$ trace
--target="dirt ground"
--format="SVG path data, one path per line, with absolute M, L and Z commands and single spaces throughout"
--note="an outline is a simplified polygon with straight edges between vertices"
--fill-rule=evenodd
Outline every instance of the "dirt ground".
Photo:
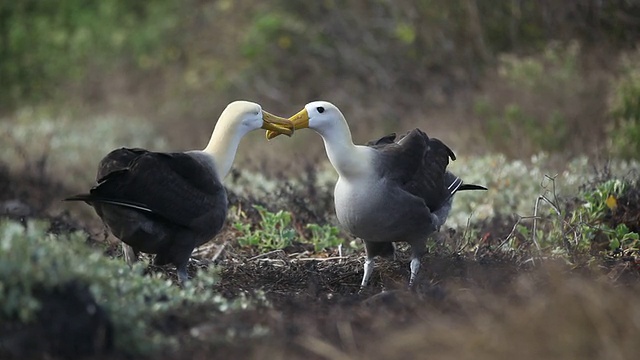
M 191 276 L 199 267 L 210 266 L 212 256 L 220 270 L 220 281 L 214 286 L 223 296 L 231 298 L 241 295 L 262 299 L 263 305 L 247 310 L 222 312 L 199 308 L 166 316 L 155 324 L 160 331 L 178 338 L 178 351 L 154 355 L 154 359 L 391 359 L 427 358 L 442 359 L 531 359 L 548 358 L 629 359 L 640 353 L 640 302 L 640 263 L 634 258 L 599 262 L 576 267 L 558 261 L 496 251 L 497 240 L 508 235 L 514 219 L 495 219 L 480 226 L 486 241 L 473 252 L 457 254 L 437 249 L 424 256 L 416 286 L 411 291 L 407 287 L 409 272 L 409 251 L 401 245 L 398 259 L 379 259 L 370 284 L 364 291 L 359 289 L 363 266 L 363 252 L 342 256 L 335 251 L 317 256 L 308 246 L 299 244 L 280 251 L 260 254 L 253 249 L 238 247 L 230 226 L 206 249 L 196 254 L 190 264 Z M 84 287 L 71 285 L 67 288 L 40 295 L 49 315 L 27 328 L 0 324 L 0 338 L 10 334 L 26 348 L 20 358 L 75 358 L 114 359 L 124 356 L 112 350 L 112 330 L 101 313 L 89 319 L 78 317 L 74 309 L 93 302 Z M 105 241 L 94 223 L 88 223 L 64 212 L 53 217 L 49 212 L 67 191 L 60 185 L 44 184 L 31 176 L 11 177 L 5 169 L 0 169 L 0 203 L 3 216 L 15 218 L 38 217 L 51 219 L 53 232 L 86 229 L 92 236 L 91 241 Z M 169 267 L 149 269 L 175 277 L 175 270 Z M 69 347 L 69 338 L 87 345 L 79 349 Z M 113 243 L 108 254 L 119 257 L 118 243 Z M 232 196 L 231 200 L 237 204 L 247 200 Z

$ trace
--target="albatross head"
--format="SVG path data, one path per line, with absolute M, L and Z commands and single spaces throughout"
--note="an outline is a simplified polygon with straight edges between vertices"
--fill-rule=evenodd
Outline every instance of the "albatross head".
M 291 136 L 294 128 L 291 121 L 274 115 L 263 110 L 259 104 L 246 101 L 234 101 L 227 106 L 221 115 L 219 122 L 226 123 L 227 126 L 234 128 L 243 135 L 249 132 L 260 128 Z
M 314 101 L 305 105 L 304 109 L 289 118 L 292 122 L 295 129 L 310 128 L 322 134 L 328 133 L 337 124 L 345 122 L 344 117 L 338 108 L 334 105 L 325 101 Z M 268 130 L 266 135 L 267 139 L 271 139 L 283 133 L 276 130 Z
M 260 105 L 246 101 L 234 101 L 227 106 L 220 116 L 215 126 L 208 144 L 201 152 L 211 156 L 215 167 L 215 171 L 220 179 L 224 178 L 228 173 L 231 167 L 237 151 L 238 146 L 242 138 L 252 130 L 263 129 L 276 131 L 290 136 L 293 132 L 293 125 L 290 120 L 278 117 L 263 110 Z

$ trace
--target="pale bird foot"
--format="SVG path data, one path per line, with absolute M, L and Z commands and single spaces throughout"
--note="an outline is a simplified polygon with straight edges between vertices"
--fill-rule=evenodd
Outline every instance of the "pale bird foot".
M 367 285 L 373 270 L 375 264 L 373 260 L 368 258 L 365 260 L 364 267 L 364 272 L 363 277 L 360 288 L 362 289 L 366 287 Z
M 409 285 L 410 289 L 414 285 L 416 277 L 420 267 L 420 259 L 416 257 L 411 259 L 410 266 L 411 275 L 410 276 Z
M 131 266 L 136 262 L 137 262 L 138 258 L 136 251 L 130 246 L 123 242 L 122 245 L 123 253 L 126 263 Z

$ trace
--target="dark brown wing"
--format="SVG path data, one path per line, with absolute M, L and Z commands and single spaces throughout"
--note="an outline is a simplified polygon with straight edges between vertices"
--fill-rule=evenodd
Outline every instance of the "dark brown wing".
M 149 209 L 154 213 L 176 224 L 188 227 L 195 221 L 200 220 L 216 209 L 227 206 L 225 190 L 214 171 L 203 166 L 190 155 L 183 153 L 158 153 L 146 151 L 138 154 L 124 167 L 114 166 L 89 193 L 98 199 L 104 199 L 139 205 Z M 123 154 L 123 164 L 130 154 Z
M 381 137 L 382 138 L 372 140 L 366 143 L 365 145 L 371 147 L 377 148 L 381 148 L 387 145 L 392 144 L 395 142 L 396 138 L 396 133 L 391 133 L 391 134 Z
M 104 177 L 113 172 L 128 169 L 131 164 L 137 157 L 150 152 L 148 150 L 137 148 L 123 148 L 125 147 L 111 151 L 99 162 L 96 178 L 96 182 L 101 182 Z
M 380 156 L 377 164 L 380 175 L 395 182 L 406 191 L 423 199 L 431 211 L 438 209 L 451 195 L 446 183 L 452 180 L 444 176 L 450 159 L 455 160 L 455 154 L 443 143 L 439 139 L 429 138 L 422 130 L 414 129 L 398 139 L 394 134 L 393 142 L 389 142 L 390 136 L 376 140 L 372 147 L 378 149 Z

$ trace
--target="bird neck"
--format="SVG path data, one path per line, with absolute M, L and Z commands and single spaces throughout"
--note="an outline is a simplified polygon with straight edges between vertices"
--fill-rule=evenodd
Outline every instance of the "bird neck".
M 352 140 L 351 133 L 346 121 L 342 123 L 335 123 L 329 128 L 318 131 L 322 137 L 325 145 L 325 149 L 329 160 L 340 176 L 346 178 L 356 177 L 363 174 L 366 174 L 370 167 L 370 155 L 369 148 L 364 146 L 355 145 Z
M 209 142 L 203 152 L 209 155 L 213 158 L 216 172 L 221 180 L 228 174 L 232 166 L 240 141 L 245 134 L 238 129 L 228 125 L 221 119 L 217 122 Z

